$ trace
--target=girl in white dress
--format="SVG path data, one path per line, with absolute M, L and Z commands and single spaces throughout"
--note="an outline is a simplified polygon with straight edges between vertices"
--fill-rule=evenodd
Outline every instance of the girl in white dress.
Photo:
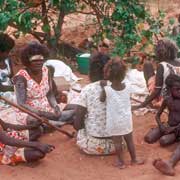
M 137 160 L 136 155 L 133 139 L 132 133 L 133 129 L 132 118 L 131 108 L 130 95 L 130 88 L 122 82 L 124 79 L 126 72 L 126 67 L 124 63 L 119 58 L 115 58 L 115 59 L 110 60 L 106 65 L 104 69 L 105 80 L 106 79 L 111 81 L 111 86 L 106 86 L 106 81 L 101 81 L 101 86 L 103 90 L 100 99 L 103 103 L 106 99 L 106 128 L 107 132 L 112 139 L 115 145 L 116 151 L 116 153 L 118 157 L 118 166 L 121 168 L 125 168 L 125 166 L 123 156 L 123 144 L 122 146 L 123 137 L 127 144 L 128 150 L 130 154 L 131 158 L 131 162 L 137 164 L 142 164 L 145 162 L 141 160 Z

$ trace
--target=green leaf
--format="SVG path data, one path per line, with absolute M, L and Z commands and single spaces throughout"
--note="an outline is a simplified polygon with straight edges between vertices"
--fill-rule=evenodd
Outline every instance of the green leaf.
M 46 24 L 42 26 L 42 30 L 47 33 L 50 32 L 50 28 L 49 24 Z
M 175 19 L 174 18 L 170 18 L 169 20 L 169 24 L 172 25 L 175 23 Z

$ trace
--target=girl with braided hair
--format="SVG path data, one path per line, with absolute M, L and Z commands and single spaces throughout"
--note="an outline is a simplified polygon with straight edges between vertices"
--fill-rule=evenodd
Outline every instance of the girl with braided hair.
M 106 129 L 109 136 L 112 137 L 115 146 L 117 157 L 118 155 L 118 164 L 117 162 L 118 167 L 122 169 L 125 168 L 124 160 L 123 155 L 123 138 L 124 138 L 128 148 L 131 158 L 131 163 L 134 164 L 139 164 L 139 165 L 144 163 L 144 161 L 140 160 L 137 159 L 133 139 L 132 133 L 133 129 L 132 118 L 131 108 L 130 95 L 131 92 L 130 87 L 123 83 L 126 73 L 126 66 L 123 62 L 123 61 L 118 58 L 114 58 L 116 59 L 112 59 L 105 65 L 104 69 L 104 73 L 105 79 L 109 80 L 112 83 L 111 86 L 106 86 L 106 81 L 102 81 L 100 82 L 102 89 L 103 90 L 101 94 L 100 99 L 103 103 L 106 99 Z

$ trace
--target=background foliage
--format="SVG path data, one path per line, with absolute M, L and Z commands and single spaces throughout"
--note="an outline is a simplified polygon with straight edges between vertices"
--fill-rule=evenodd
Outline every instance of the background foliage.
M 27 33 L 31 34 L 41 42 L 46 43 L 52 49 L 58 51 L 58 47 L 61 38 L 62 26 L 63 25 L 65 16 L 74 13 L 81 13 L 94 16 L 94 23 L 97 25 L 96 32 L 93 37 L 96 42 L 97 42 L 103 38 L 108 38 L 112 41 L 113 47 L 113 55 L 119 55 L 122 57 L 130 55 L 131 51 L 137 50 L 140 51 L 146 51 L 146 47 L 150 46 L 156 40 L 161 36 L 161 28 L 163 25 L 164 12 L 159 12 L 159 16 L 155 18 L 146 10 L 142 1 L 134 0 L 129 1 L 125 0 L 50 0 L 0 0 L 0 30 L 5 31 L 8 26 L 15 28 L 14 35 L 17 39 L 21 33 L 27 34 Z

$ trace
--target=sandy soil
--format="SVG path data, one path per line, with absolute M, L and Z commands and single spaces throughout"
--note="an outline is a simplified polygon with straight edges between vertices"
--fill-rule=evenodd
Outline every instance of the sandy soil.
M 144 116 L 134 117 L 134 136 L 137 152 L 138 155 L 146 159 L 145 165 L 137 166 L 128 166 L 128 168 L 121 170 L 112 166 L 116 158 L 115 156 L 97 157 L 99 156 L 89 156 L 84 154 L 80 151 L 76 145 L 75 139 L 70 139 L 61 134 L 57 132 L 52 133 L 48 134 L 41 138 L 41 142 L 49 143 L 55 145 L 56 149 L 44 159 L 37 164 L 33 164 L 32 166 L 21 165 L 15 166 L 17 167 L 5 166 L 5 165 L 0 167 L 0 179 L 9 180 L 19 180 L 23 179 L 30 180 L 96 180 L 139 180 L 158 180 L 163 178 L 165 180 L 173 179 L 176 180 L 180 179 L 180 164 L 177 164 L 176 169 L 176 176 L 172 178 L 173 177 L 168 177 L 161 174 L 152 166 L 153 159 L 159 157 L 164 158 L 168 158 L 176 147 L 177 144 L 170 146 L 167 148 L 161 148 L 158 142 L 152 145 L 146 144 L 143 140 L 143 136 L 149 129 L 155 125 L 154 114 L 149 113 Z M 128 164 L 130 160 L 128 152 L 125 152 L 126 160 Z M 74 131 L 71 126 L 67 126 L 63 128 L 69 131 Z
M 162 178 L 166 180 L 172 179 L 173 177 L 168 177 L 161 174 L 152 166 L 153 159 L 161 157 L 162 158 L 168 158 L 174 150 L 176 148 L 177 144 L 164 148 L 160 147 L 159 142 L 152 145 L 146 144 L 143 140 L 144 135 L 146 134 L 149 129 L 155 126 L 154 114 L 149 113 L 144 116 L 134 116 L 134 135 L 135 143 L 138 155 L 144 158 L 146 161 L 145 165 L 139 166 L 128 166 L 128 168 L 123 170 L 113 167 L 116 157 L 114 156 L 99 157 L 97 156 L 89 156 L 84 154 L 80 151 L 76 145 L 76 139 L 70 139 L 61 134 L 57 132 L 52 133 L 44 136 L 39 140 L 42 142 L 52 144 L 56 146 L 56 149 L 52 153 L 47 155 L 47 157 L 36 164 L 29 166 L 22 164 L 15 167 L 7 166 L 0 166 L 0 180 L 23 180 L 21 179 L 30 180 L 96 180 L 132 180 L 130 179 L 139 180 L 158 180 Z M 87 76 L 76 73 L 76 75 L 81 77 L 84 79 L 80 82 L 83 86 L 89 82 Z M 176 180 L 180 179 L 180 162 L 176 167 L 176 175 L 173 179 Z M 126 160 L 128 164 L 130 160 L 128 152 L 125 152 Z M 74 131 L 71 126 L 67 126 L 63 128 L 69 131 Z M 15 71 L 19 70 L 19 66 L 15 66 Z

